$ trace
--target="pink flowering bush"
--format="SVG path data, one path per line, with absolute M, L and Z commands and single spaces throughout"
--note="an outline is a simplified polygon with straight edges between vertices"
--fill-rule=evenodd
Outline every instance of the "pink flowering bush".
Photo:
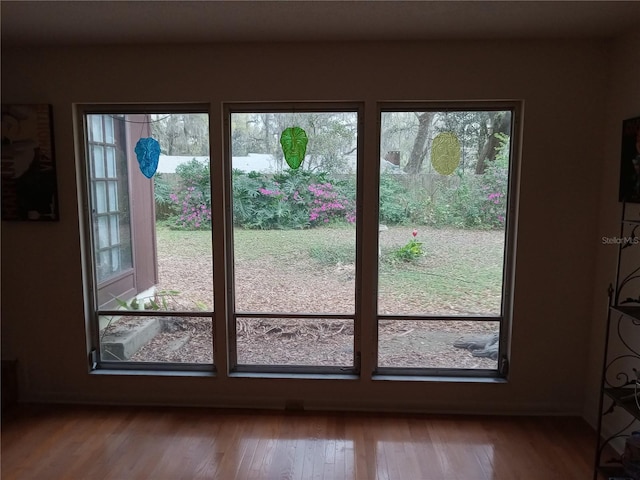
M 170 196 L 171 200 L 178 206 L 179 212 L 174 224 L 178 229 L 195 230 L 211 229 L 211 208 L 204 195 L 194 187 L 187 187 L 180 195 L 172 193 Z
M 327 224 L 331 222 L 340 222 L 355 223 L 355 201 L 348 198 L 355 198 L 355 186 L 351 186 L 349 182 L 329 181 L 324 174 L 318 174 L 302 170 L 289 170 L 279 174 L 270 176 L 254 172 L 246 173 L 239 171 L 233 171 L 233 188 L 234 224 L 246 228 L 269 229 L 288 229 L 307 228 Z
M 312 195 L 312 199 L 309 211 L 309 220 L 312 225 L 328 223 L 334 220 L 343 220 L 349 223 L 355 223 L 355 209 L 351 201 L 337 191 L 331 183 L 327 182 L 320 184 L 313 184 L 309 185 L 308 190 Z
M 179 178 L 178 184 L 173 187 L 172 191 L 168 196 L 172 214 L 168 221 L 170 228 L 182 230 L 206 230 L 211 228 L 212 215 L 211 211 L 209 167 L 208 162 L 200 162 L 195 159 L 176 167 L 176 173 Z

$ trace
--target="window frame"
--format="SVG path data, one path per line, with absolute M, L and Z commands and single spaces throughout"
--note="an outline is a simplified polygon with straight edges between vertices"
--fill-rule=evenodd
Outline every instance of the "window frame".
M 364 102 L 229 102 L 223 104 L 223 134 L 225 141 L 223 156 L 224 179 L 226 184 L 224 201 L 226 213 L 225 226 L 225 241 L 229 248 L 225 257 L 227 292 L 226 300 L 228 313 L 227 324 L 227 353 L 228 369 L 230 374 L 328 374 L 359 376 L 361 372 L 361 355 L 362 324 L 361 315 L 362 291 L 360 287 L 361 282 L 362 248 L 362 192 L 364 155 L 363 150 L 364 126 Z M 324 113 L 352 112 L 357 114 L 356 198 L 356 220 L 354 309 L 352 314 L 295 313 L 282 312 L 240 312 L 235 310 L 235 282 L 233 242 L 232 151 L 231 115 L 235 113 Z M 342 366 L 329 366 L 238 364 L 237 345 L 237 318 L 285 318 L 310 319 L 349 319 L 353 321 L 353 363 L 352 367 Z
M 103 166 L 105 173 L 102 177 L 98 177 L 95 173 L 95 167 L 92 162 L 95 162 L 95 153 L 88 153 L 96 146 L 100 147 L 104 153 L 108 147 L 114 150 L 114 159 L 117 171 L 116 142 L 118 136 L 125 137 L 125 132 L 118 129 L 113 119 L 111 118 L 113 142 L 109 143 L 105 137 L 106 133 L 105 123 L 102 117 L 100 121 L 101 134 L 103 138 L 99 141 L 91 138 L 87 138 L 87 154 L 91 156 L 90 166 L 88 169 L 91 188 L 93 195 L 92 201 L 98 204 L 96 196 L 95 186 L 101 184 L 105 186 L 105 194 L 106 208 L 105 212 L 95 212 L 96 219 L 103 218 L 107 218 L 109 238 L 107 247 L 102 248 L 98 245 L 93 245 L 94 252 L 100 253 L 105 250 L 109 252 L 110 262 L 112 261 L 112 253 L 114 249 L 118 249 L 118 254 L 124 243 L 120 242 L 116 243 L 112 242 L 111 227 L 111 217 L 115 215 L 120 216 L 123 211 L 122 206 L 119 204 L 117 210 L 110 210 L 109 206 L 111 193 L 109 187 L 109 183 L 116 183 L 116 189 L 121 188 L 117 176 L 115 179 L 111 178 L 106 174 L 107 168 Z M 130 245 L 131 250 L 129 254 L 130 258 L 131 266 L 122 267 L 122 258 L 120 258 L 120 267 L 112 273 L 101 279 L 95 278 L 98 285 L 107 285 L 117 281 L 117 280 L 133 271 L 133 250 L 132 246 L 133 240 L 130 234 Z M 126 211 L 130 217 L 130 199 L 127 187 L 126 197 L 127 207 Z M 116 200 L 120 196 L 116 191 Z M 129 184 L 128 175 L 125 183 Z M 101 161 L 105 162 L 105 156 L 103 156 Z M 93 124 L 89 129 L 93 132 Z
M 80 185 L 79 191 L 86 321 L 91 371 L 148 371 L 159 375 L 163 371 L 174 372 L 178 375 L 201 371 L 229 376 L 240 375 L 263 378 L 275 375 L 316 375 L 320 378 L 417 379 L 451 379 L 480 378 L 486 380 L 508 377 L 512 317 L 522 119 L 524 102 L 519 100 L 497 101 L 478 101 L 458 102 L 322 102 L 222 102 L 220 111 L 209 104 L 197 103 L 76 104 L 74 109 L 78 158 L 76 169 Z M 379 322 L 383 320 L 442 321 L 445 317 L 378 314 L 378 234 L 367 239 L 363 233 L 377 231 L 379 200 L 381 144 L 381 115 L 383 111 L 407 111 L 411 109 L 439 111 L 477 111 L 510 110 L 512 114 L 504 253 L 501 315 L 497 317 L 446 317 L 453 321 L 457 320 L 500 321 L 500 340 L 498 369 L 478 370 L 448 368 L 442 369 L 378 367 Z M 172 317 L 211 317 L 213 337 L 213 364 L 125 362 L 104 361 L 100 353 L 99 315 L 122 314 L 119 310 L 99 309 L 97 298 L 94 243 L 91 221 L 90 174 L 86 161 L 90 141 L 86 137 L 86 114 L 140 114 L 145 113 L 205 113 L 209 116 L 211 193 L 213 215 L 218 228 L 212 227 L 211 236 L 214 296 L 213 310 L 205 312 L 169 312 Z M 358 114 L 356 193 L 355 297 L 353 314 L 283 313 L 235 312 L 234 275 L 231 139 L 231 113 L 339 112 L 354 112 Z M 237 365 L 236 318 L 258 318 L 262 317 L 349 319 L 353 320 L 353 368 L 325 366 L 284 365 Z M 163 312 L 139 311 L 134 316 L 162 316 Z M 212 117 L 215 112 L 222 113 L 222 118 L 217 120 Z M 375 265 L 365 265 L 366 261 L 374 261 Z
M 511 111 L 509 163 L 505 225 L 501 311 L 499 316 L 457 316 L 380 314 L 378 310 L 378 288 L 376 288 L 376 305 L 374 355 L 375 360 L 374 377 L 410 377 L 507 378 L 509 371 L 510 345 L 513 308 L 513 290 L 515 259 L 515 249 L 517 230 L 517 216 L 520 154 L 523 102 L 518 100 L 488 101 L 473 101 L 445 102 L 377 102 L 377 132 L 378 156 L 381 156 L 381 133 L 382 124 L 381 117 L 384 112 L 405 112 L 409 111 L 424 112 Z M 483 321 L 500 322 L 497 369 L 424 368 L 420 367 L 379 367 L 379 335 L 380 321 L 395 321 L 426 321 Z M 378 163 L 377 167 L 378 191 L 377 205 L 379 209 L 380 167 Z M 378 275 L 379 269 L 379 259 L 376 261 L 376 286 L 379 287 Z M 376 236 L 376 249 L 379 245 L 379 236 Z
M 80 154 L 76 166 L 77 176 L 81 184 L 79 190 L 79 203 L 82 207 L 80 212 L 83 265 L 83 277 L 85 305 L 85 323 L 88 334 L 89 346 L 89 370 L 98 372 L 113 371 L 123 372 L 146 371 L 151 373 L 170 372 L 208 372 L 215 375 L 216 370 L 215 357 L 216 353 L 215 346 L 215 296 L 213 310 L 204 311 L 120 310 L 116 308 L 101 308 L 98 297 L 95 240 L 92 224 L 92 212 L 91 169 L 88 164 L 90 144 L 87 115 L 135 115 L 172 113 L 179 114 L 206 114 L 209 120 L 209 130 L 211 130 L 211 120 L 210 105 L 201 103 L 168 103 L 95 104 L 74 104 L 77 150 Z M 169 317 L 177 317 L 181 318 L 194 317 L 210 318 L 214 342 L 212 346 L 213 363 L 143 362 L 115 361 L 102 358 L 100 331 L 100 316 Z M 132 270 L 136 269 L 135 244 L 135 236 L 132 230 Z M 213 226 L 210 237 L 213 254 Z M 129 178 L 127 188 L 131 190 L 131 182 Z M 210 145 L 210 163 L 213 162 Z

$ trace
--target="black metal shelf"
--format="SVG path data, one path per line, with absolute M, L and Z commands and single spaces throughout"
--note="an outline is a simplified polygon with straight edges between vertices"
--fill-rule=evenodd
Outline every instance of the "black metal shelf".
M 628 219 L 627 203 L 623 203 L 620 219 L 620 235 L 618 245 L 618 253 L 615 282 L 608 289 L 608 310 L 599 403 L 596 450 L 593 479 L 625 479 L 629 477 L 620 461 L 619 450 L 611 455 L 619 446 L 618 442 L 626 441 L 630 431 L 640 429 L 636 427 L 640 420 L 640 409 L 634 395 L 640 391 L 640 386 L 636 389 L 637 373 L 633 367 L 639 367 L 640 351 L 636 343 L 640 334 L 630 333 L 628 324 L 640 328 L 640 267 L 637 254 L 640 250 L 640 242 L 625 240 L 636 236 L 640 223 L 640 219 Z M 610 428 L 604 430 L 614 430 L 603 437 L 603 419 L 617 408 L 624 417 L 607 423 Z M 633 249 L 636 255 L 622 254 Z M 630 226 L 634 226 L 629 235 L 628 231 Z M 623 291 L 625 298 L 620 298 Z
M 623 387 L 621 388 L 605 388 L 604 393 L 614 401 L 616 405 L 624 409 L 628 413 L 640 421 L 640 412 L 634 398 L 635 388 L 631 387 Z M 636 392 L 640 395 L 640 389 Z
M 612 311 L 632 318 L 640 322 L 640 306 L 625 306 L 619 305 L 610 307 Z
M 598 468 L 598 472 L 602 475 L 598 478 L 602 478 L 608 480 L 614 478 L 617 480 L 633 480 L 632 477 L 629 477 L 626 475 L 622 466 L 603 466 Z

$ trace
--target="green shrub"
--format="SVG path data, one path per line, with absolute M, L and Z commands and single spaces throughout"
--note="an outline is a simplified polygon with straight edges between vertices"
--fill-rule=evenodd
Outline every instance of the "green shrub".
M 348 195 L 352 188 L 350 181 L 330 181 L 325 174 L 299 170 L 290 170 L 271 176 L 255 172 L 245 173 L 235 169 L 233 173 L 234 225 L 252 229 L 295 229 L 306 228 L 336 221 L 353 223 L 355 219 L 355 202 Z
M 252 229 L 287 229 L 304 228 L 309 226 L 309 217 L 304 187 L 304 174 L 284 174 L 270 178 L 263 174 L 255 172 L 245 173 L 235 169 L 232 174 L 233 186 L 234 225 Z
M 407 244 L 392 251 L 392 256 L 394 259 L 406 262 L 413 262 L 417 260 L 425 254 L 423 243 L 418 241 L 413 237 Z M 414 231 L 414 236 L 416 234 Z
M 379 221 L 384 224 L 395 225 L 406 224 L 410 219 L 408 206 L 413 202 L 411 193 L 393 174 L 383 173 L 380 177 L 379 200 Z
M 447 226 L 459 228 L 502 228 L 505 224 L 508 176 L 508 136 L 500 135 L 501 144 L 495 160 L 489 163 L 486 168 L 484 174 L 466 173 L 458 172 L 459 184 L 454 188 L 446 188 L 440 191 L 431 205 L 427 223 L 439 227 Z
M 154 177 L 156 210 L 158 212 L 157 219 L 164 220 L 170 228 L 182 230 L 202 230 L 211 228 L 211 207 L 209 161 L 201 162 L 195 159 L 180 165 L 176 169 L 176 174 L 179 179 L 177 185 L 172 188 L 168 182 L 159 174 Z
M 156 173 L 153 178 L 154 186 L 154 197 L 156 209 L 156 220 L 166 220 L 175 215 L 176 211 L 175 205 L 169 196 L 172 192 L 172 187 L 163 175 L 162 173 Z

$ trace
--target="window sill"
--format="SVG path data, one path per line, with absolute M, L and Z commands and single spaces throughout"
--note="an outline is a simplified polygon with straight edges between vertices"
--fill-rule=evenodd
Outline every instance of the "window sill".
M 495 377 L 474 377 L 452 376 L 435 376 L 403 375 L 399 375 L 381 374 L 372 376 L 372 381 L 392 381 L 396 382 L 400 381 L 413 382 L 449 383 L 470 383 L 493 384 L 505 384 L 509 383 L 507 379 Z
M 160 370 L 118 369 L 97 369 L 89 372 L 90 375 L 103 376 L 111 376 L 115 375 L 120 376 L 145 376 L 168 377 L 198 377 L 213 378 L 217 376 L 215 372 L 211 371 L 200 371 L 178 370 Z
M 228 374 L 229 378 L 246 378 L 265 379 L 306 380 L 359 380 L 360 376 L 355 374 L 325 373 L 299 373 L 249 372 L 235 372 Z

